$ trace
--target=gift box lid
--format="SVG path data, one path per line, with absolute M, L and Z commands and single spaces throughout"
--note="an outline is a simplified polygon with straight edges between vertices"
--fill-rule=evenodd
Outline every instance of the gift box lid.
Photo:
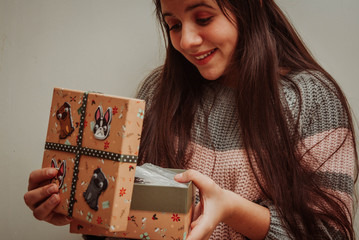
M 130 208 L 135 171 L 138 153 L 144 113 L 145 102 L 142 100 L 115 96 L 97 93 L 58 88 L 54 88 L 42 167 L 54 167 L 59 169 L 59 174 L 52 180 L 58 183 L 61 201 L 55 211 L 75 218 L 82 221 L 97 222 L 99 226 L 114 231 L 126 230 L 128 212 Z

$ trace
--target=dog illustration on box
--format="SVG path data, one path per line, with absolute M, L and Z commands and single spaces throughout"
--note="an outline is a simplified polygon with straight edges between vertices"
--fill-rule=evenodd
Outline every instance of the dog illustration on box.
M 64 179 L 66 175 L 66 160 L 63 160 L 59 166 L 54 158 L 52 158 L 51 162 L 51 166 L 52 168 L 56 168 L 58 171 L 57 175 L 51 180 L 51 182 L 55 182 L 58 181 L 59 187 L 60 190 L 63 185 Z
M 103 110 L 101 106 L 98 106 L 98 107 L 95 113 L 95 125 L 93 130 L 94 134 L 94 137 L 99 140 L 104 140 L 108 137 L 110 130 L 110 125 L 112 118 L 112 108 L 110 107 L 106 110 L 105 114 L 103 114 Z
M 66 102 L 57 110 L 56 115 L 57 119 L 59 120 L 61 129 L 60 130 L 60 136 L 59 134 L 60 139 L 64 139 L 70 135 L 74 130 L 71 112 L 71 107 L 69 103 L 67 102 Z
M 96 168 L 98 169 L 95 169 L 92 177 L 87 189 L 83 194 L 84 197 L 86 201 L 90 208 L 97 211 L 98 209 L 98 199 L 101 193 L 106 190 L 108 185 L 108 181 L 103 173 L 100 168 Z

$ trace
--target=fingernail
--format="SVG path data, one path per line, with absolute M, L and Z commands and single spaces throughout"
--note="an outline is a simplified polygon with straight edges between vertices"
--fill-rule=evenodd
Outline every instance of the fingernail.
M 52 194 L 58 192 L 58 187 L 55 185 L 50 186 L 47 190 L 48 195 L 49 194 Z
M 50 199 L 50 203 L 54 205 L 58 203 L 58 199 L 56 194 L 55 194 L 51 196 Z
M 183 173 L 182 173 L 175 175 L 175 179 L 181 179 L 183 177 Z
M 69 223 L 70 222 L 73 220 L 71 217 L 67 216 L 66 215 L 66 219 Z
M 48 168 L 46 172 L 47 176 L 51 177 L 55 175 L 56 171 L 56 169 L 54 168 L 49 168 L 49 170 Z

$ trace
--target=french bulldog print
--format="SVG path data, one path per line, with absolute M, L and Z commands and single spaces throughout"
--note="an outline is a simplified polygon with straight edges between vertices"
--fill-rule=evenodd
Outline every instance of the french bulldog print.
M 98 169 L 95 169 L 93 175 L 89 184 L 86 191 L 83 194 L 85 200 L 91 209 L 98 211 L 98 200 L 101 193 L 107 189 L 108 185 L 108 181 L 103 173 L 100 168 L 96 168 Z
M 110 125 L 112 118 L 112 108 L 109 107 L 106 111 L 104 115 L 103 112 L 103 110 L 101 106 L 99 106 L 96 111 L 95 114 L 95 125 L 93 130 L 94 134 L 94 137 L 99 140 L 104 140 L 108 137 L 110 130 Z
M 59 182 L 59 188 L 60 190 L 63 184 L 66 173 L 66 162 L 64 159 L 61 163 L 59 167 L 58 167 L 57 163 L 55 159 L 52 159 L 51 164 L 51 166 L 52 168 L 56 168 L 58 171 L 57 175 L 50 181 L 52 182 L 54 180 Z
M 65 102 L 58 110 L 57 109 L 56 116 L 60 123 L 60 136 L 59 134 L 60 139 L 64 139 L 70 135 L 74 130 L 72 119 L 71 111 L 71 107 L 69 103 Z

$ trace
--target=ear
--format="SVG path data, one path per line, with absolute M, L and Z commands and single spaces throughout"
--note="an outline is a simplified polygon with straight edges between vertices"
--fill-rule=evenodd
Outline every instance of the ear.
M 108 125 L 111 121 L 112 117 L 112 109 L 109 107 L 105 113 L 104 118 L 104 119 Z
M 108 185 L 108 182 L 106 178 L 104 178 L 103 185 L 102 191 L 103 189 L 103 191 L 107 189 Z
M 63 161 L 60 166 L 59 169 L 59 173 L 62 177 L 63 176 L 65 175 L 66 165 L 66 161 Z
M 100 106 L 99 105 L 95 113 L 95 120 L 98 121 L 99 121 L 102 116 L 102 107 Z
M 59 188 L 60 190 L 64 182 L 64 180 L 66 173 L 66 160 L 63 160 L 61 164 L 60 165 L 57 176 L 59 181 Z
M 55 159 L 53 158 L 52 157 L 51 164 L 52 169 L 53 168 L 57 168 L 57 164 Z

